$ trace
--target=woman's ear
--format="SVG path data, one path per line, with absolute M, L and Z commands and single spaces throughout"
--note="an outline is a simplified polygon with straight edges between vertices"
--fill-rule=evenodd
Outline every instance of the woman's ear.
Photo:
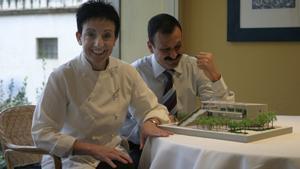
M 153 45 L 152 44 L 148 39 L 147 44 L 148 48 L 151 53 L 155 53 L 153 51 Z
M 82 45 L 81 37 L 81 33 L 77 32 L 76 33 L 76 38 L 78 42 L 79 45 Z

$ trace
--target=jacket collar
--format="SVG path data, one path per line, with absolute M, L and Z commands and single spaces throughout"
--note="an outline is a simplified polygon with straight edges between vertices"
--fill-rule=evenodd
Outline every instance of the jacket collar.
M 90 63 L 89 63 L 83 53 L 81 53 L 79 57 L 79 60 L 80 64 L 79 69 L 82 70 L 80 71 L 84 73 L 88 73 L 95 70 L 92 69 L 92 67 Z M 109 56 L 109 62 L 105 70 L 102 71 L 110 71 L 116 68 L 117 66 L 118 68 L 118 63 L 116 58 L 114 58 L 111 56 Z

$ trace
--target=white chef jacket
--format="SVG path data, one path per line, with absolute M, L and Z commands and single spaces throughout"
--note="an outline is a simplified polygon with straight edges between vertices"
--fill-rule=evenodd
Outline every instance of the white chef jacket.
M 177 103 L 176 107 L 179 114 L 190 113 L 199 108 L 196 97 L 200 97 L 202 101 L 214 100 L 218 100 L 234 102 L 235 98 L 234 92 L 230 91 L 227 86 L 223 78 L 215 82 L 211 82 L 211 80 L 206 77 L 203 71 L 197 66 L 197 62 L 196 58 L 183 54 L 181 59 L 178 65 L 174 70 L 175 70 L 173 78 L 174 80 L 174 87 L 176 91 L 177 99 Z M 137 70 L 140 74 L 148 86 L 155 94 L 158 98 L 158 102 L 162 103 L 163 95 L 167 78 L 163 73 L 165 70 L 157 61 L 154 55 L 155 54 L 151 54 L 135 61 L 132 64 Z M 125 122 L 121 130 L 121 134 L 126 137 L 135 144 L 139 144 L 139 134 L 138 121 L 136 120 L 134 115 L 128 114 Z
M 53 72 L 51 74 L 40 101 L 37 106 L 33 118 L 32 131 L 33 139 L 37 147 L 44 149 L 58 156 L 63 157 L 63 168 L 94 168 L 98 165 L 99 161 L 90 156 L 76 155 L 72 155 L 72 147 L 76 139 L 88 142 L 111 147 L 115 147 L 120 144 L 119 129 L 125 119 L 128 110 L 132 113 L 139 119 L 146 120 L 152 117 L 159 117 L 164 123 L 169 121 L 167 109 L 158 103 L 156 97 L 146 85 L 136 70 L 128 64 L 124 63 L 116 58 L 110 57 L 108 67 L 103 71 L 93 71 L 91 66 L 82 53 L 80 56 L 61 66 Z M 53 168 L 49 158 L 45 157 L 43 160 L 43 168 Z

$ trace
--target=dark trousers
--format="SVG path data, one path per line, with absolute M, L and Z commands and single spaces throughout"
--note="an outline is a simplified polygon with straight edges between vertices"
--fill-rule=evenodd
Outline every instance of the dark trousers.
M 116 166 L 118 167 L 114 169 L 135 169 L 134 164 L 125 164 L 121 162 L 114 160 L 113 159 L 114 164 L 118 165 Z M 113 169 L 110 165 L 105 162 L 100 162 L 100 163 L 97 167 L 96 169 Z
M 132 143 L 131 141 L 128 141 L 129 145 L 129 154 L 131 157 L 134 163 L 135 168 L 137 169 L 138 167 L 139 162 L 142 152 L 142 150 L 140 150 L 140 145 Z

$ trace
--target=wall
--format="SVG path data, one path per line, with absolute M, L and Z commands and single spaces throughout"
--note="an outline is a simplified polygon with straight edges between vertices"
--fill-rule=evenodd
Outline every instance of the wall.
M 36 90 L 42 87 L 42 82 L 47 80 L 48 76 L 53 70 L 55 68 L 78 55 L 82 49 L 78 44 L 75 36 L 76 28 L 76 21 L 74 13 L 66 13 L 67 14 L 31 15 L 23 15 L 1 16 L 0 19 L 0 27 L 3 31 L 1 35 L 0 44 L 0 80 L 4 80 L 7 84 L 13 78 L 17 87 L 22 84 L 24 78 L 27 77 L 27 97 L 34 105 L 36 101 Z M 58 37 L 58 59 L 47 59 L 46 69 L 44 72 L 41 65 L 43 64 L 41 59 L 37 59 L 37 49 L 36 38 L 40 37 Z
M 180 1 L 180 18 L 183 26 L 184 50 L 190 54 L 195 54 L 200 51 L 210 51 L 214 53 L 217 65 L 228 85 L 236 94 L 236 101 L 267 103 L 269 106 L 269 110 L 275 111 L 279 114 L 300 115 L 300 111 L 297 106 L 300 102 L 300 77 L 298 74 L 300 71 L 300 42 L 226 42 L 227 22 L 227 0 L 189 0 L 187 1 Z
M 172 14 L 170 15 L 177 16 L 178 14 L 178 0 L 123 0 L 119 3 L 121 3 L 121 38 L 120 36 L 121 42 L 121 59 L 130 63 L 138 58 L 150 54 L 146 44 L 147 40 L 147 23 L 150 18 L 155 15 L 162 12 Z

